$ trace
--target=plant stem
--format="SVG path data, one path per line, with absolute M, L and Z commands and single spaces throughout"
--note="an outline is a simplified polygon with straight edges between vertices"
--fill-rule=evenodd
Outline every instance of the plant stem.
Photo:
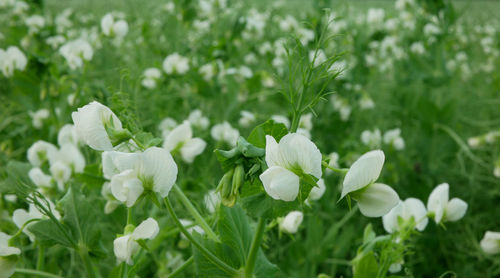
M 265 219 L 261 217 L 262 218 L 259 218 L 257 229 L 254 235 L 251 245 L 248 257 L 246 262 L 245 269 L 245 277 L 247 278 L 251 278 L 253 274 L 253 272 L 255 265 L 257 256 L 261 243 L 265 228 Z
M 36 269 L 39 270 L 43 270 L 44 264 L 44 246 L 38 242 L 38 252 L 37 265 Z
M 324 161 L 322 161 L 322 165 L 331 170 L 335 172 L 341 173 L 341 174 L 345 175 L 348 171 L 350 169 L 346 168 L 342 168 L 342 169 L 335 168 L 331 166 L 327 163 Z
M 43 277 L 52 278 L 62 278 L 62 277 L 57 275 L 46 272 L 35 270 L 30 269 L 16 268 L 14 273 L 18 273 L 30 275 L 35 275 Z
M 95 271 L 92 263 L 87 251 L 85 250 L 81 250 L 79 253 L 82 259 L 86 269 L 88 277 L 94 278 L 95 277 L 96 277 Z
M 167 278 L 172 278 L 178 275 L 179 274 L 190 265 L 194 262 L 194 258 L 192 255 L 188 260 L 184 262 L 184 264 L 177 268 L 177 269 L 167 276 Z
M 217 242 L 220 242 L 219 238 L 199 213 L 191 202 L 184 193 L 183 193 L 181 188 L 176 184 L 173 186 L 174 190 L 177 194 L 180 200 L 189 212 L 194 218 L 197 223 L 205 232 L 209 238 Z
M 132 224 L 132 207 L 129 207 L 127 210 L 127 225 Z
M 193 245 L 210 261 L 216 266 L 220 269 L 233 276 L 237 275 L 238 271 L 227 264 L 221 260 L 211 252 L 193 238 L 191 234 L 190 234 L 182 224 L 175 213 L 169 200 L 168 197 L 164 198 L 164 202 L 173 220 L 180 230 Z

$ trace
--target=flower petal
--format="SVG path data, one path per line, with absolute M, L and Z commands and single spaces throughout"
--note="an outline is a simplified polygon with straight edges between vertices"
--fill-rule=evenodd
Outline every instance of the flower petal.
M 166 150 L 162 148 L 155 147 L 151 147 L 146 150 L 143 154 L 143 159 L 140 171 L 141 175 L 147 178 L 152 178 L 154 183 L 153 187 L 153 191 L 158 192 L 161 197 L 166 197 L 176 181 L 178 170 L 177 166 L 174 161 L 170 153 Z
M 454 198 L 450 200 L 450 201 L 447 205 L 446 210 L 445 217 L 444 221 L 456 221 L 462 218 L 465 214 L 467 210 L 468 206 L 468 204 L 464 201 L 458 198 Z
M 437 186 L 431 193 L 428 200 L 427 205 L 427 210 L 434 213 L 434 219 L 436 223 L 440 223 L 443 217 L 449 198 L 449 186 L 446 182 Z
M 150 217 L 144 221 L 138 226 L 137 226 L 132 234 L 132 238 L 135 240 L 142 239 L 154 239 L 158 233 L 159 231 L 159 226 L 156 220 Z
M 192 163 L 194 161 L 195 157 L 202 153 L 206 147 L 206 143 L 203 139 L 199 138 L 192 138 L 183 145 L 180 151 L 181 151 L 181 155 L 184 161 L 188 163 Z
M 188 121 L 184 121 L 183 123 L 176 127 L 171 131 L 168 134 L 163 144 L 163 148 L 170 152 L 176 149 L 180 145 L 185 143 L 191 139 L 192 137 L 192 130 L 189 122 Z
M 384 229 L 389 233 L 393 233 L 393 232 L 398 230 L 399 226 L 398 225 L 398 217 L 402 215 L 404 203 L 400 202 L 386 214 L 382 217 L 383 225 Z
M 398 204 L 399 200 L 399 196 L 390 186 L 383 184 L 378 183 L 374 183 L 369 186 L 363 191 L 358 194 L 353 198 L 358 202 L 359 207 L 362 214 L 368 217 L 378 217 L 382 216 L 386 214 L 394 207 Z
M 490 254 L 496 254 L 500 253 L 500 232 L 497 232 L 487 231 L 484 236 L 480 243 L 481 248 L 485 253 Z
M 292 172 L 282 167 L 278 166 L 272 166 L 259 176 L 261 180 L 268 195 L 270 195 L 273 199 L 287 201 L 291 201 L 295 200 L 299 192 L 299 177 Z
M 426 227 L 428 223 L 427 212 L 425 206 L 421 200 L 414 198 L 409 198 L 404 201 L 403 218 L 406 219 L 413 217 L 415 222 L 416 222 L 416 229 L 420 231 L 423 231 Z
M 375 150 L 364 154 L 353 163 L 346 175 L 343 182 L 343 188 L 341 198 L 345 197 L 349 193 L 360 189 L 374 182 L 378 179 L 384 163 L 385 157 L 383 151 L 379 150 Z

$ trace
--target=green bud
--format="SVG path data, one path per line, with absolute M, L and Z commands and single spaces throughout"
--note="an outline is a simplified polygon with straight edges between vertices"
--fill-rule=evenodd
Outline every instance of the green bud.
M 245 176 L 245 173 L 244 168 L 242 164 L 240 164 L 235 167 L 235 168 L 232 180 L 232 195 L 233 195 L 237 196 L 239 191 L 240 186 L 243 184 Z
M 130 224 L 128 224 L 124 229 L 124 233 L 125 235 L 133 233 L 133 231 L 134 231 L 136 227 L 134 225 Z

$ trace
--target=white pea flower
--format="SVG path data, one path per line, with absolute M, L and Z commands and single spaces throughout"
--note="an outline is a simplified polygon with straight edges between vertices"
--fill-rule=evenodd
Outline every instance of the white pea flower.
M 414 198 L 409 198 L 404 201 L 400 201 L 398 205 L 393 208 L 389 213 L 383 216 L 383 224 L 384 228 L 388 233 L 392 233 L 399 230 L 398 219 L 400 217 L 405 221 L 409 221 L 412 217 L 415 222 L 417 230 L 422 231 L 426 228 L 427 224 L 428 224 L 427 211 L 423 202 L 418 199 Z
M 427 205 L 427 209 L 429 212 L 434 214 L 434 219 L 436 223 L 439 223 L 451 221 L 451 222 L 456 221 L 462 218 L 465 214 L 468 207 L 467 203 L 462 200 L 458 198 L 454 198 L 449 201 L 449 184 L 445 183 L 442 183 L 435 188 L 431 193 L 428 200 Z
M 204 202 L 205 206 L 210 213 L 213 214 L 221 202 L 221 199 L 219 194 L 214 190 L 211 190 L 207 192 L 204 197 Z
M 36 167 L 29 170 L 28 175 L 29 177 L 35 185 L 39 187 L 51 187 L 52 177 L 48 175 L 45 174 L 40 168 Z
M 76 146 L 70 143 L 63 144 L 61 147 L 51 159 L 50 161 L 51 165 L 57 162 L 61 162 L 65 164 L 70 167 L 70 171 L 77 173 L 82 173 L 84 169 L 86 164 L 84 156 Z
M 115 20 L 112 14 L 108 13 L 101 20 L 101 28 L 103 33 L 107 36 L 122 38 L 128 33 L 128 25 L 126 21 L 122 20 L 115 21 Z
M 123 153 L 114 151 L 103 153 L 103 171 L 105 176 L 112 175 L 110 185 L 113 196 L 118 200 L 125 203 L 129 208 L 133 205 L 145 189 L 159 193 L 161 197 L 166 197 L 176 181 L 177 173 L 178 169 L 170 153 L 165 149 L 156 147 L 152 147 L 141 153 Z M 119 174 L 111 175 L 118 172 Z
M 400 150 L 404 149 L 405 145 L 404 139 L 401 136 L 401 130 L 398 128 L 386 131 L 383 137 L 384 144 L 388 144 L 393 146 L 396 150 Z
M 302 128 L 308 131 L 311 131 L 313 127 L 312 119 L 313 115 L 312 113 L 307 113 L 309 114 L 302 115 L 299 122 L 299 128 Z
M 20 71 L 24 70 L 26 66 L 28 61 L 25 55 L 15 46 L 9 46 L 6 51 L 0 49 L 0 68 L 2 72 L 5 77 L 11 77 L 16 69 Z
M 161 76 L 161 72 L 159 69 L 155 68 L 149 68 L 145 70 L 143 74 L 144 78 L 141 84 L 145 87 L 149 89 L 153 89 L 156 88 L 157 84 L 157 82 L 160 78 Z
M 288 233 L 293 234 L 297 232 L 299 227 L 303 220 L 303 213 L 300 211 L 293 211 L 289 213 L 288 213 L 285 217 L 280 224 L 280 229 Z
M 40 140 L 36 142 L 28 149 L 27 154 L 28 161 L 34 166 L 37 167 L 41 166 L 45 161 L 50 160 L 54 157 L 53 156 L 57 153 L 57 147 L 50 143 Z
M 367 130 L 363 131 L 361 135 L 361 140 L 365 145 L 373 148 L 378 147 L 380 146 L 382 139 L 381 133 L 379 129 L 374 129 L 373 131 Z
M 57 139 L 60 146 L 67 144 L 69 144 L 78 145 L 79 141 L 78 135 L 74 125 L 70 124 L 66 124 L 59 130 Z
M 112 150 L 113 146 L 105 127 L 111 127 L 118 130 L 122 129 L 122 125 L 121 122 L 113 112 L 107 107 L 96 101 L 94 101 L 78 109 L 77 112 L 72 112 L 72 117 L 78 137 L 84 142 L 92 148 L 99 151 Z
M 60 35 L 55 35 L 57 36 L 52 36 L 47 38 L 46 41 L 46 43 L 52 47 L 52 49 L 56 49 L 66 41 L 66 39 L 65 37 Z
M 186 73 L 189 69 L 189 59 L 176 53 L 174 53 L 166 57 L 163 63 L 163 70 L 168 74 L 182 74 Z
M 20 255 L 21 251 L 19 248 L 9 246 L 8 241 L 12 237 L 5 233 L 0 232 L 0 277 L 5 278 L 9 277 L 13 275 L 15 271 L 15 267 L 18 259 L 11 256 Z
M 177 126 L 177 122 L 173 119 L 169 117 L 165 118 L 160 122 L 160 123 L 158 127 L 161 132 L 163 137 L 167 137 L 168 133 L 172 130 Z
M 159 226 L 156 220 L 152 218 L 148 218 L 135 228 L 133 232 L 117 238 L 113 241 L 115 255 L 120 263 L 125 262 L 130 265 L 134 264 L 133 263 L 132 256 L 139 248 L 138 240 L 150 239 L 151 240 L 155 238 L 159 232 Z
M 194 224 L 191 220 L 185 219 L 179 219 L 180 223 L 181 221 L 182 226 L 184 226 L 188 232 L 188 233 L 192 234 L 193 232 L 194 231 L 200 234 L 204 234 L 206 232 L 199 226 Z M 181 233 L 181 237 L 185 239 L 187 239 L 184 234 Z
M 199 73 L 204 77 L 202 78 L 206 81 L 209 81 L 214 77 L 216 69 L 215 67 L 216 66 L 211 63 L 207 63 L 199 68 Z
M 339 168 L 339 164 L 338 162 L 339 158 L 339 154 L 337 152 L 333 152 L 328 155 L 328 156 L 330 160 L 329 161 L 328 166 L 334 168 Z M 332 169 L 326 168 L 325 172 L 328 174 L 330 174 L 334 171 L 330 170 Z
M 90 61 L 93 56 L 93 50 L 90 44 L 85 40 L 80 38 L 72 41 L 66 42 L 59 50 L 60 54 L 65 58 L 69 66 L 73 70 L 79 68 L 83 66 L 84 61 Z
M 106 200 L 107 201 L 105 205 L 104 210 L 105 214 L 109 214 L 113 212 L 121 203 L 112 195 L 110 184 L 109 182 L 105 182 L 102 187 L 101 190 L 101 194 Z
M 385 158 L 384 153 L 380 150 L 375 150 L 364 154 L 354 162 L 348 171 L 344 179 L 341 197 L 342 199 L 348 194 L 357 201 L 362 214 L 368 217 L 379 217 L 384 215 L 399 203 L 399 196 L 390 186 L 379 183 L 375 183 L 379 176 L 383 166 Z
M 27 222 L 33 219 L 47 219 L 48 217 L 41 213 L 38 209 L 34 204 L 29 204 L 29 210 L 27 211 L 23 209 L 17 209 L 13 212 L 12 219 L 15 225 L 20 228 Z M 60 219 L 61 217 L 59 213 L 55 208 L 55 205 L 48 199 L 49 208 L 45 207 L 48 211 L 50 209 L 52 213 L 56 219 Z M 27 229 L 35 222 L 30 222 L 32 223 L 27 224 L 23 231 L 30 239 L 31 241 L 35 241 L 35 236 Z M 45 206 L 44 202 L 41 203 Z
M 185 121 L 184 123 L 178 126 L 171 131 L 165 139 L 162 147 L 171 153 L 179 151 L 181 155 L 183 160 L 188 163 L 192 163 L 194 161 L 195 157 L 202 153 L 206 146 L 206 142 L 200 138 L 193 138 L 191 126 L 189 121 Z
M 481 138 L 479 137 L 469 137 L 467 143 L 468 141 L 468 145 L 472 148 L 476 148 L 481 145 L 482 141 L 481 143 Z
M 323 195 L 326 190 L 326 188 L 325 183 L 323 179 L 319 179 L 317 183 L 317 186 L 312 188 L 312 189 L 310 192 L 308 199 L 311 200 L 315 201 L 320 199 Z
M 214 140 L 221 142 L 225 142 L 231 146 L 235 146 L 238 138 L 239 138 L 239 131 L 231 126 L 228 122 L 224 122 L 220 124 L 218 124 L 213 126 L 211 130 L 211 135 Z
M 270 117 L 274 122 L 279 123 L 281 123 L 285 125 L 287 129 L 290 127 L 290 122 L 288 118 L 284 116 L 280 115 L 274 115 Z
M 310 130 L 308 130 L 304 128 L 298 128 L 296 132 L 298 134 L 300 134 L 308 138 L 309 139 L 311 139 L 311 135 L 309 131 Z
M 39 129 L 43 127 L 43 121 L 49 117 L 50 115 L 49 110 L 47 109 L 41 109 L 35 112 L 31 112 L 29 113 L 32 118 L 32 123 L 34 128 Z
M 191 125 L 197 128 L 204 129 L 208 128 L 209 124 L 210 123 L 208 118 L 203 116 L 202 112 L 198 109 L 194 109 L 189 115 L 187 120 L 191 123 Z
M 68 181 L 70 179 L 71 175 L 71 170 L 70 166 L 62 161 L 55 161 L 57 162 L 51 164 L 50 169 L 52 176 L 57 183 L 58 187 L 60 190 L 64 190 L 64 183 Z
M 278 144 L 272 136 L 266 135 L 266 152 L 265 159 L 269 168 L 260 175 L 260 179 L 264 186 L 265 191 L 274 199 L 286 201 L 291 201 L 295 200 L 299 192 L 300 182 L 300 176 L 304 174 L 309 174 L 319 179 L 322 175 L 321 162 L 322 157 L 320 152 L 313 142 L 304 136 L 296 133 L 290 133 L 283 137 Z
M 359 101 L 360 108 L 363 110 L 367 110 L 372 109 L 375 107 L 375 104 L 373 100 L 366 94 L 364 94 Z
M 253 123 L 254 123 L 256 119 L 254 114 L 248 111 L 242 110 L 240 113 L 241 117 L 238 122 L 240 126 L 244 127 L 248 127 Z
M 45 25 L 45 18 L 39 15 L 33 15 L 25 19 L 25 22 L 29 29 L 29 33 L 31 34 L 35 34 L 39 32 Z
M 309 53 L 309 61 L 312 62 L 314 61 L 313 67 L 317 67 L 326 61 L 327 61 L 327 58 L 323 50 L 320 49 L 316 52 L 315 50 L 311 50 Z
M 500 232 L 497 232 L 487 231 L 484 236 L 482 240 L 480 242 L 481 249 L 486 253 L 491 255 L 498 254 L 500 253 Z

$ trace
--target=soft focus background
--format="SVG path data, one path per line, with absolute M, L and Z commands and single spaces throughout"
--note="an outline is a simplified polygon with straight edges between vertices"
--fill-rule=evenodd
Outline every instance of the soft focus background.
M 198 108 L 210 121 L 210 126 L 226 121 L 246 137 L 254 126 L 277 114 L 290 118 L 288 105 L 279 92 L 287 61 L 280 43 L 296 35 L 308 49 L 314 50 L 314 42 L 329 18 L 333 19 L 327 29 L 328 40 L 322 49 L 326 57 L 340 55 L 335 67 L 343 73 L 327 87 L 333 94 L 316 106 L 309 123 L 302 124 L 323 154 L 339 153 L 339 167 L 348 167 L 359 154 L 379 147 L 385 151 L 386 161 L 380 180 L 394 188 L 402 199 L 414 197 L 426 202 L 429 194 L 436 185 L 445 182 L 450 183 L 450 195 L 465 200 L 469 205 L 466 216 L 457 223 L 448 223 L 445 230 L 431 222 L 415 241 L 403 273 L 410 277 L 500 277 L 500 257 L 485 256 L 478 244 L 485 230 L 500 230 L 500 179 L 494 175 L 496 167 L 500 177 L 500 26 L 498 1 L 334 1 L 200 1 L 195 0 L 161 1 L 112 0 L 108 1 L 34 1 L 25 12 L 16 13 L 8 6 L 10 1 L 0 0 L 0 48 L 17 45 L 28 58 L 27 68 L 8 78 L 0 74 L 0 173 L 11 160 L 26 161 L 26 151 L 37 139 L 57 143 L 57 132 L 64 124 L 71 123 L 71 112 L 95 99 L 109 106 L 131 130 L 143 129 L 161 137 L 159 125 L 164 118 L 170 117 L 180 123 Z M 326 176 L 327 193 L 305 215 L 301 230 L 291 238 L 272 229 L 265 240 L 267 258 L 282 269 L 278 277 L 314 277 L 321 272 L 335 277 L 351 277 L 352 270 L 348 263 L 360 245 L 365 225 L 372 222 L 378 235 L 384 233 L 380 220 L 356 216 L 337 226 L 348 210 L 346 202 L 339 202 L 339 177 L 331 174 Z M 179 163 L 179 182 L 203 211 L 203 194 L 215 187 L 223 173 L 211 150 L 222 145 L 211 138 L 209 129 L 198 129 L 195 134 L 209 142 L 205 152 L 191 164 Z M 66 41 L 84 37 L 93 48 L 93 58 L 80 68 L 71 69 L 58 50 L 61 44 L 50 46 L 46 40 L 58 34 Z M 100 30 L 100 19 L 109 12 L 127 21 L 130 30 L 121 41 L 103 36 Z M 165 57 L 176 52 L 189 59 L 189 69 L 185 74 L 168 75 L 161 69 Z M 102 216 L 109 232 L 101 235 L 108 243 L 102 247 L 111 251 L 113 237 L 121 227 L 117 220 L 126 213 L 119 207 L 113 214 Z M 9 219 L 13 210 L 23 206 L 21 202 L 10 202 L 2 195 L 0 229 L 11 233 L 17 231 Z M 168 269 L 167 254 L 157 251 L 142 269 L 142 277 L 151 277 L 154 269 Z M 46 269 L 72 268 L 72 277 L 78 277 L 79 265 L 60 265 L 67 254 L 53 247 Z M 156 67 L 163 72 L 155 88 L 149 89 L 141 85 L 145 68 Z M 46 24 L 37 31 L 30 31 L 24 20 L 32 14 L 43 15 Z M 163 250 L 186 254 L 178 240 L 169 239 L 162 243 Z M 34 265 L 34 250 L 23 250 L 21 264 L 27 267 Z M 39 127 L 34 127 L 34 112 L 47 108 L 49 114 Z M 240 124 L 241 110 L 252 112 L 257 119 L 249 125 Z M 404 144 L 394 142 L 384 133 L 398 128 Z M 96 163 L 97 154 L 82 147 L 88 166 Z M 212 65 L 213 74 L 207 78 L 199 69 L 206 64 Z M 102 258 L 102 265 L 114 266 L 115 257 Z M 104 204 L 101 200 L 96 207 L 102 211 Z M 93 198 L 100 199 L 97 188 Z

